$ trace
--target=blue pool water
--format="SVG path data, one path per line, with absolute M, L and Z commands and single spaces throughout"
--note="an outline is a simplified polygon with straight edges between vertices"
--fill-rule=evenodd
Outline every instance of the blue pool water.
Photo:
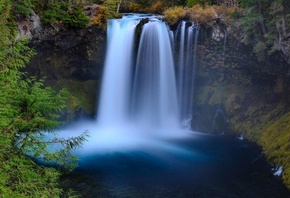
M 148 145 L 130 150 L 105 153 L 97 153 L 82 157 L 79 166 L 74 173 L 63 178 L 66 182 L 70 181 L 69 185 L 80 192 L 83 197 L 181 197 L 212 197 L 247 198 L 252 197 L 271 198 L 275 197 L 279 198 L 290 197 L 290 192 L 283 186 L 279 177 L 273 175 L 271 167 L 261 155 L 261 151 L 255 145 L 244 140 L 242 141 L 234 137 L 205 135 L 192 133 L 189 137 L 171 140 L 160 140 L 159 144 Z

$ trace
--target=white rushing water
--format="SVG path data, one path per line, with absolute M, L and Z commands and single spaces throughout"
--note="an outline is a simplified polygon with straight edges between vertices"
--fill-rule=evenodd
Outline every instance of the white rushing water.
M 83 131 L 88 130 L 91 136 L 84 146 L 79 152 L 85 154 L 99 152 L 111 152 L 131 149 L 140 147 L 169 146 L 163 139 L 174 138 L 180 138 L 189 134 L 184 128 L 182 120 L 184 117 L 181 113 L 181 108 L 191 108 L 192 99 L 192 95 L 188 94 L 186 90 L 193 91 L 193 70 L 190 66 L 194 64 L 193 56 L 193 36 L 196 31 L 193 31 L 193 25 L 188 28 L 182 22 L 182 30 L 180 35 L 179 33 L 181 46 L 179 50 L 180 55 L 179 62 L 179 76 L 175 75 L 174 55 L 174 34 L 163 21 L 158 19 L 158 16 L 138 15 L 126 15 L 121 19 L 113 19 L 108 21 L 107 38 L 107 50 L 98 108 L 97 119 L 95 122 L 89 121 L 81 121 L 73 124 L 66 129 L 68 131 Z M 142 26 L 140 36 L 138 26 L 141 20 L 146 18 L 146 21 Z M 187 123 L 186 129 L 190 129 L 190 123 Z M 68 132 L 64 132 L 67 134 L 74 135 Z
M 177 81 L 178 99 L 180 111 L 180 117 L 183 122 L 186 120 L 190 119 L 192 112 L 193 107 L 194 85 L 196 64 L 197 54 L 197 43 L 199 35 L 199 30 L 200 30 L 199 26 L 196 26 L 190 22 L 182 21 L 179 26 L 176 32 L 175 37 L 176 43 L 179 43 L 176 46 L 178 50 L 177 63 Z
M 159 133 L 155 130 L 161 131 L 166 129 L 177 130 L 181 129 L 179 118 L 179 112 L 177 98 L 177 92 L 174 68 L 173 51 L 170 39 L 170 32 L 164 22 L 155 18 L 151 18 L 148 23 L 143 25 L 139 43 L 136 45 L 135 35 L 136 27 L 143 17 L 136 18 L 131 16 L 125 16 L 121 19 L 110 20 L 108 28 L 108 48 L 106 58 L 105 68 L 102 83 L 98 113 L 97 124 L 104 127 L 108 127 L 115 126 L 120 129 L 120 133 L 122 133 L 122 128 L 134 125 L 137 134 L 145 130 L 145 133 Z M 134 56 L 134 46 L 139 46 L 137 52 L 137 57 Z
M 175 80 L 173 57 L 169 34 L 168 30 L 164 22 L 160 21 L 153 21 L 144 25 L 143 28 L 139 45 L 137 60 L 136 70 L 134 78 L 133 104 L 132 108 L 133 116 L 133 121 L 148 128 L 173 129 L 180 129 L 178 112 L 177 94 Z
M 107 52 L 105 66 L 102 82 L 102 86 L 100 95 L 100 99 L 98 115 L 98 124 L 104 125 L 119 124 L 126 122 L 128 118 L 129 100 L 131 75 L 132 71 L 133 63 L 134 37 L 136 26 L 139 22 L 137 20 L 129 18 L 121 19 L 109 20 L 108 22 L 107 39 L 108 37 Z

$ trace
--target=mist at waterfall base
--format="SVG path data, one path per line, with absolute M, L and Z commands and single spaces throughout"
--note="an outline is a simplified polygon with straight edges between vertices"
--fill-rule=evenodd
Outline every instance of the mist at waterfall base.
M 83 146 L 75 151 L 75 155 L 80 158 L 79 165 L 75 172 L 81 174 L 81 181 L 84 176 L 98 182 L 97 186 L 83 191 L 83 196 L 92 197 L 217 197 L 288 197 L 289 193 L 271 173 L 270 168 L 264 158 L 254 161 L 261 153 L 254 145 L 236 138 L 223 136 L 213 136 L 191 131 L 190 126 L 182 124 L 184 120 L 189 120 L 192 107 L 195 65 L 195 49 L 194 45 L 197 41 L 199 28 L 183 22 L 177 32 L 170 32 L 165 23 L 156 16 L 128 14 L 121 19 L 108 20 L 108 45 L 99 103 L 97 120 L 81 120 L 74 123 L 62 130 L 61 135 L 67 137 L 77 135 L 86 130 L 90 131 L 90 136 Z M 136 34 L 140 20 L 149 18 L 142 27 L 141 36 Z M 178 60 L 174 60 L 173 53 L 174 46 L 178 49 Z M 183 44 L 177 47 L 175 43 L 176 39 Z M 140 37 L 140 42 L 136 45 L 136 37 Z M 179 69 L 175 69 L 176 63 Z M 193 90 L 189 93 L 185 90 Z

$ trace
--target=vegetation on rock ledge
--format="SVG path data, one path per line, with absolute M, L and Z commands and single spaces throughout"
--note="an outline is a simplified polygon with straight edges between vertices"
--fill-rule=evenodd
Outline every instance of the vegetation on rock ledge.
M 268 127 L 261 135 L 259 142 L 262 145 L 265 155 L 274 166 L 279 166 L 283 167 L 282 178 L 288 188 L 290 189 L 290 132 L 289 134 L 290 128 L 290 113 L 287 113 Z

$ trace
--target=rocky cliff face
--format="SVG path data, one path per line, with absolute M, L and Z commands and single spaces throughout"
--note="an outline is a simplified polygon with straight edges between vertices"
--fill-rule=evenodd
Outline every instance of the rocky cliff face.
M 105 36 L 105 32 L 93 27 L 89 27 L 81 30 L 71 30 L 62 29 L 56 30 L 53 28 L 46 28 L 34 35 L 30 44 L 37 51 L 37 55 L 32 59 L 28 69 L 30 73 L 40 76 L 47 76 L 47 80 L 57 80 L 67 78 L 71 78 L 81 80 L 95 80 L 101 75 L 106 45 Z
M 287 102 L 288 96 L 288 91 L 287 68 L 283 59 L 279 59 L 279 54 L 268 59 L 267 62 L 258 62 L 252 52 L 252 49 L 243 45 L 237 40 L 228 35 L 227 40 L 213 39 L 213 33 L 216 31 L 204 31 L 203 38 L 198 45 L 198 62 L 195 101 L 196 108 L 200 111 L 205 108 L 200 108 L 200 106 L 214 105 L 216 107 L 212 111 L 210 118 L 207 114 L 207 119 L 212 118 L 211 123 L 214 123 L 214 118 L 218 112 L 224 112 L 219 114 L 221 125 L 227 126 L 230 131 L 243 134 L 251 139 L 255 139 L 263 127 L 265 127 L 267 122 L 277 118 L 279 114 L 283 114 L 283 111 L 288 108 Z M 201 123 L 205 123 L 203 116 L 200 116 L 202 112 L 195 112 L 196 119 L 192 127 L 194 128 Z M 218 130 L 211 130 L 208 128 L 214 128 L 204 124 L 203 131 L 208 132 L 213 132 Z M 270 59 L 274 57 L 278 58 L 276 60 Z
M 36 56 L 32 58 L 30 63 L 27 67 L 27 71 L 30 75 L 34 75 L 40 77 L 45 77 L 48 85 L 51 85 L 57 88 L 67 88 L 71 95 L 75 104 L 72 107 L 76 109 L 71 113 L 84 112 L 85 114 L 93 116 L 95 114 L 96 98 L 98 91 L 100 78 L 102 73 L 106 47 L 106 34 L 104 31 L 93 26 L 78 30 L 74 29 L 67 29 L 61 26 L 49 26 L 43 27 L 40 23 L 39 18 L 33 15 L 31 19 L 25 20 L 19 22 L 19 37 L 27 37 L 31 39 L 30 45 L 36 50 L 37 54 Z
M 99 87 L 99 82 L 102 73 L 106 47 L 105 32 L 94 27 L 90 27 L 80 30 L 68 30 L 62 29 L 56 30 L 53 28 L 47 28 L 36 34 L 30 44 L 36 49 L 37 54 L 31 61 L 28 67 L 28 72 L 33 75 L 44 77 L 45 76 L 49 84 L 59 88 L 66 87 L 72 95 L 72 96 L 76 98 L 77 104 L 77 112 L 81 111 L 88 115 L 92 116 L 95 114 L 96 98 Z

